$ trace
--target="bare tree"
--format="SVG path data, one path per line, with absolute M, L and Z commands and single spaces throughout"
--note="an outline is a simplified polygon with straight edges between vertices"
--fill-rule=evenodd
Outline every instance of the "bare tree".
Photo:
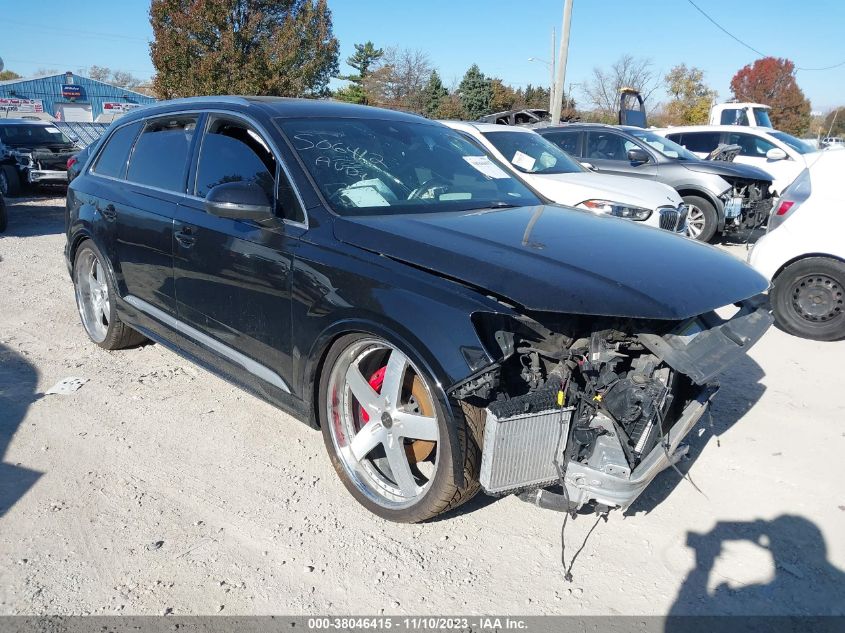
M 610 121 L 614 120 L 618 109 L 619 91 L 625 87 L 633 88 L 640 92 L 649 107 L 649 98 L 659 86 L 659 79 L 654 72 L 651 60 L 646 58 L 637 58 L 626 54 L 614 63 L 610 69 L 594 68 L 592 79 L 583 87 L 587 102 L 593 106 L 602 119 Z M 658 104 L 651 104 L 652 109 Z
M 419 50 L 387 48 L 379 62 L 378 66 L 370 71 L 363 81 L 364 89 L 369 103 L 378 106 L 402 109 L 420 113 L 425 111 L 425 97 L 424 90 L 431 75 L 432 66 L 427 54 Z

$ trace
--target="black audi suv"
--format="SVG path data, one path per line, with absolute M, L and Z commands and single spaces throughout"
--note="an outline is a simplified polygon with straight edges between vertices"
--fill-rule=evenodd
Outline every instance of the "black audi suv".
M 126 116 L 111 126 L 68 189 L 66 255 L 81 319 L 89 338 L 105 349 L 117 349 L 153 339 L 321 429 L 328 454 L 343 483 L 358 501 L 383 518 L 408 522 L 424 520 L 459 505 L 481 489 L 490 494 L 516 494 L 542 505 L 570 509 L 627 507 L 658 473 L 684 454 L 680 442 L 705 411 L 716 389 L 715 375 L 751 347 L 771 323 L 762 276 L 731 256 L 673 234 L 608 216 L 550 205 L 464 136 L 442 125 L 413 115 L 335 102 L 270 98 L 212 97 L 163 102 Z M 724 321 L 713 310 L 734 303 L 734 317 Z

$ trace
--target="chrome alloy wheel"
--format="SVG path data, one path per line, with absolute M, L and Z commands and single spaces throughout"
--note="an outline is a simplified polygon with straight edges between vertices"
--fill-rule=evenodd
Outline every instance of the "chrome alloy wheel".
M 104 267 L 94 252 L 86 248 L 81 254 L 76 264 L 74 272 L 74 280 L 76 299 L 83 326 L 90 337 L 94 342 L 101 343 L 106 337 L 108 332 L 110 315 L 110 303 L 109 288 Z
M 687 223 L 687 236 L 693 239 L 698 239 L 705 227 L 706 223 L 706 219 L 704 214 L 701 209 L 693 205 L 688 206 Z
M 341 353 L 332 369 L 326 393 L 327 418 L 334 450 L 349 478 L 358 490 L 378 505 L 391 510 L 411 507 L 425 495 L 433 480 L 438 468 L 440 432 L 432 395 L 420 372 L 402 352 L 380 339 L 368 338 L 356 341 Z

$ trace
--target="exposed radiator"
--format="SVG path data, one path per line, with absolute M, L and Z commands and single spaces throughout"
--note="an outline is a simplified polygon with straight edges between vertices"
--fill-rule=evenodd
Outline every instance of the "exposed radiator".
M 525 488 L 546 486 L 558 481 L 558 473 L 554 463 L 556 459 L 562 465 L 573 407 L 521 414 L 500 419 L 488 408 L 484 436 L 480 481 L 485 492 L 492 494 L 502 494 Z

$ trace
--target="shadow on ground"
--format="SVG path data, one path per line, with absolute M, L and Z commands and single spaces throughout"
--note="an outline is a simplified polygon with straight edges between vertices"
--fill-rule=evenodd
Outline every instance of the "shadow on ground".
M 687 544 L 695 553 L 695 567 L 686 577 L 670 610 L 665 631 L 690 631 L 690 622 L 681 618 L 673 621 L 670 616 L 764 615 L 769 616 L 845 616 L 845 573 L 828 562 L 826 545 L 820 529 L 806 518 L 793 515 L 783 515 L 771 520 L 759 520 L 744 522 L 718 522 L 712 530 L 704 534 L 687 532 Z M 730 541 L 746 541 L 765 550 L 771 557 L 774 568 L 774 578 L 768 582 L 741 584 L 716 574 L 714 570 L 716 562 L 723 554 L 723 546 Z
M 36 392 L 38 375 L 36 369 L 23 357 L 5 345 L 0 344 L 0 519 L 36 482 L 42 473 L 5 462 L 5 458 L 8 448 L 30 405 L 43 395 Z
M 65 196 L 63 191 L 44 191 L 44 195 L 39 195 L 26 197 L 6 198 L 8 221 L 8 228 L 1 236 L 18 237 L 30 237 L 63 233 L 65 229 L 65 206 L 61 198 Z

